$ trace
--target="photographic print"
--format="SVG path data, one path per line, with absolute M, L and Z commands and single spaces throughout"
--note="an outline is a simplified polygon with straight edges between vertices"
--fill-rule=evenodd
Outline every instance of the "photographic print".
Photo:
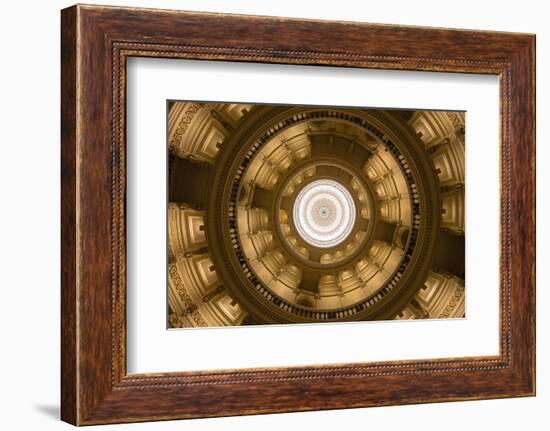
M 173 101 L 167 102 L 168 177 L 167 216 L 167 263 L 167 328 L 215 327 L 268 324 L 345 322 L 375 320 L 465 318 L 465 112 L 337 107 Z

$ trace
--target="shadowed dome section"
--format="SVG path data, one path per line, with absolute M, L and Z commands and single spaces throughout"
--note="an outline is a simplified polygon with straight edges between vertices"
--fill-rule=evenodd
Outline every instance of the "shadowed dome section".
M 329 248 L 341 244 L 350 234 L 355 224 L 356 216 L 356 208 L 352 197 L 348 190 L 338 182 L 333 180 L 324 179 L 312 182 L 302 189 L 296 198 L 293 208 L 293 221 L 298 234 L 309 244 L 321 248 Z

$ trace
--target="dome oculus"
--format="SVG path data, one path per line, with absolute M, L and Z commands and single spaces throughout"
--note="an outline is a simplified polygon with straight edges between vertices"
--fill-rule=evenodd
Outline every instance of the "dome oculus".
M 304 187 L 298 194 L 294 203 L 292 212 L 295 229 L 304 241 L 313 246 L 321 248 L 329 248 L 339 245 L 349 236 L 355 224 L 356 216 L 356 209 L 354 201 L 349 191 L 337 181 L 324 179 L 314 181 Z

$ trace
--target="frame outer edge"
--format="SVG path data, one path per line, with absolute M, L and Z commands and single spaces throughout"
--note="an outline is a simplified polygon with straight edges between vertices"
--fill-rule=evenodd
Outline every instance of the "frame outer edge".
M 533 65 L 531 78 L 533 85 L 531 101 L 532 106 L 533 124 L 531 141 L 533 146 L 533 153 L 531 162 L 532 166 L 533 189 L 531 198 L 533 207 L 532 212 L 533 233 L 534 241 L 533 248 L 534 252 L 532 275 L 534 283 L 532 297 L 533 306 L 532 329 L 533 348 L 532 367 L 532 378 L 533 380 L 532 395 L 536 397 L 537 389 L 537 383 L 536 344 L 536 283 L 537 279 L 536 274 L 536 268 L 537 264 L 536 255 L 536 244 L 537 240 L 536 231 L 536 185 L 537 181 L 536 176 L 536 158 L 537 148 L 536 144 L 537 140 L 536 135 L 536 78 L 536 35 L 533 35 L 530 50 L 530 54 Z
M 511 58 L 510 67 L 511 93 L 512 99 L 510 128 L 509 132 L 511 141 L 510 154 L 510 213 L 510 223 L 512 227 L 510 251 L 510 277 L 512 301 L 510 310 L 513 320 L 512 335 L 511 362 L 514 373 L 514 382 L 519 396 L 536 396 L 536 226 L 536 170 L 535 103 L 536 99 L 535 92 L 536 55 L 535 48 L 536 39 L 534 35 L 525 35 Z
M 532 244 L 530 248 L 531 269 L 530 274 L 532 278 L 530 288 L 529 297 L 531 301 L 530 332 L 531 341 L 530 360 L 530 396 L 536 396 L 537 390 L 537 363 L 536 313 L 536 243 L 537 239 L 536 232 L 536 190 L 537 186 L 536 171 L 536 63 L 536 35 L 528 36 L 528 59 L 527 63 L 530 68 L 530 75 L 528 75 L 526 80 L 530 88 L 529 98 L 528 102 L 531 108 L 531 124 L 529 136 L 529 140 L 531 149 L 530 168 L 529 177 L 532 182 L 532 190 L 528 197 L 531 210 L 531 230 L 528 234 L 532 235 Z
M 78 312 L 77 277 L 77 201 L 78 197 L 77 180 L 77 142 L 78 60 L 78 6 L 72 6 L 61 11 L 61 158 L 61 317 L 61 391 L 60 418 L 64 421 L 77 426 L 79 420 L 78 397 L 78 337 L 77 316 Z

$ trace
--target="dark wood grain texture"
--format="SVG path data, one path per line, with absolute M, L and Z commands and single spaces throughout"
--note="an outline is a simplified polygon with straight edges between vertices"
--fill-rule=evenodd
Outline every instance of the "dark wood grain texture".
M 61 192 L 61 253 L 62 257 L 61 276 L 61 312 L 62 316 L 61 339 L 61 417 L 72 423 L 77 423 L 77 331 L 76 311 L 77 307 L 76 290 L 76 258 L 77 254 L 76 245 L 76 138 L 76 64 L 77 60 L 76 43 L 76 8 L 67 9 L 62 15 L 61 32 Z
M 535 395 L 535 154 L 534 130 L 535 40 L 534 35 L 334 22 L 91 6 L 75 6 L 62 11 L 62 155 L 62 400 L 61 419 L 76 425 L 355 407 Z M 501 88 L 501 347 L 499 356 L 303 367 L 127 375 L 125 351 L 125 63 L 129 56 L 319 65 L 494 74 L 500 76 Z

